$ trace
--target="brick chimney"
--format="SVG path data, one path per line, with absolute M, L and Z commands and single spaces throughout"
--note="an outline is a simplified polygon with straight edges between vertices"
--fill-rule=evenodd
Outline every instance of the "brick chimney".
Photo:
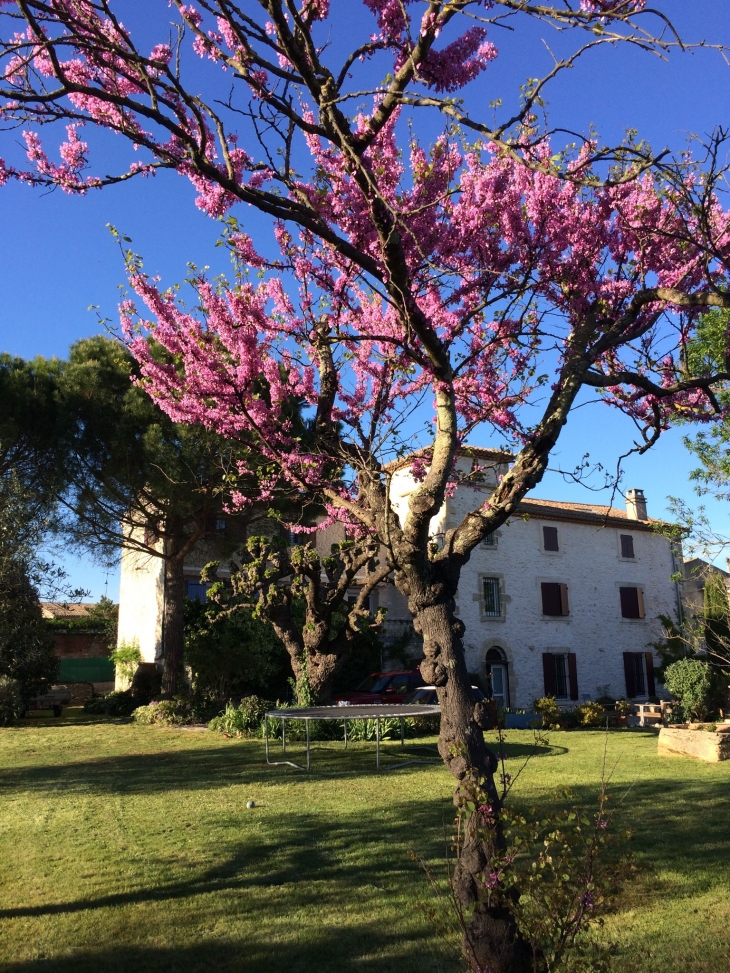
M 646 499 L 642 489 L 628 489 L 625 494 L 627 519 L 642 521 L 648 520 Z

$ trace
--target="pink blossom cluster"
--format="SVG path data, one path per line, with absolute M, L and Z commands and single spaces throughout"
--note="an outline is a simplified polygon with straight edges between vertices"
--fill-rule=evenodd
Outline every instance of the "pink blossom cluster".
M 175 421 L 200 422 L 229 436 L 254 433 L 268 458 L 299 488 L 326 489 L 330 456 L 306 451 L 280 414 L 292 395 L 316 409 L 321 401 L 323 376 L 329 366 L 338 378 L 329 420 L 340 425 L 342 441 L 359 450 L 376 439 L 385 442 L 412 400 L 452 389 L 462 440 L 477 428 L 489 427 L 526 442 L 537 366 L 547 368 L 545 348 L 554 345 L 554 384 L 587 320 L 593 322 L 592 341 L 584 350 L 594 371 L 644 373 L 666 389 L 673 386 L 682 365 L 671 351 L 658 359 L 655 350 L 669 333 L 660 327 L 666 302 L 646 302 L 613 341 L 608 340 L 648 283 L 698 292 L 707 286 L 703 252 L 682 239 L 689 216 L 649 177 L 621 186 L 589 190 L 526 166 L 491 147 L 463 157 L 443 138 L 426 154 L 414 145 L 407 171 L 391 128 L 386 126 L 371 152 L 383 196 L 396 215 L 411 276 L 413 305 L 451 358 L 454 376 L 448 389 L 437 376 L 425 348 L 400 309 L 334 248 L 303 230 L 296 239 L 282 223 L 275 228 L 281 256 L 275 261 L 264 261 L 248 235 L 237 230 L 228 241 L 243 265 L 236 286 L 216 288 L 201 276 L 196 285 L 202 314 L 195 316 L 137 272 L 130 281 L 152 316 L 139 319 L 132 304 L 122 308 L 125 333 L 141 363 L 148 389 Z M 309 144 L 319 167 L 320 182 L 302 185 L 330 224 L 388 271 L 368 205 L 344 162 L 313 137 Z M 704 409 L 704 393 L 693 389 L 660 402 L 637 384 L 608 389 L 605 399 L 641 421 L 649 421 L 658 407 L 668 419 L 672 407 Z M 355 492 L 328 493 L 332 506 L 359 520 Z M 710 214 L 730 256 L 730 222 L 719 206 Z M 162 344 L 179 364 L 162 364 L 151 354 L 145 335 Z M 416 457 L 410 465 L 416 480 L 425 477 L 427 459 Z M 255 285 L 245 278 L 247 265 L 264 274 Z M 692 314 L 682 323 L 671 326 L 692 329 Z

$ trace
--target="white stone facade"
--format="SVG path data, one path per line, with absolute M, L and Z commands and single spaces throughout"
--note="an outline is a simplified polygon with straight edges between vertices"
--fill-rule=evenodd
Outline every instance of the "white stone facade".
M 671 543 L 652 529 L 652 521 L 631 519 L 625 511 L 592 505 L 529 500 L 520 505 L 520 512 L 497 531 L 492 544 L 480 544 L 463 570 L 457 596 L 457 614 L 466 626 L 464 644 L 468 669 L 486 679 L 490 672 L 486 654 L 494 648 L 493 659 L 501 656 L 506 668 L 505 704 L 515 708 L 529 707 L 533 699 L 557 688 L 566 705 L 603 694 L 640 699 L 652 695 L 651 644 L 662 637 L 661 615 L 677 620 L 680 607 L 678 586 L 670 579 L 677 567 Z M 481 485 L 460 485 L 431 526 L 436 541 L 460 522 L 465 513 L 484 504 L 500 473 L 507 471 L 503 460 L 493 459 Z M 406 497 L 416 487 L 405 465 L 393 475 L 393 504 L 404 514 Z M 545 666 L 555 667 L 555 657 L 561 657 L 565 687 L 548 685 Z M 566 614 L 544 615 L 543 585 L 554 586 L 546 591 Z M 623 617 L 632 608 L 621 600 L 643 601 L 642 617 Z M 472 459 L 461 456 L 457 464 L 462 473 L 470 471 Z M 643 673 L 627 675 L 627 666 L 643 666 Z M 485 451 L 479 451 L 481 466 L 489 462 Z M 544 527 L 548 527 L 548 545 L 559 549 L 547 550 Z M 622 549 L 621 535 L 632 538 Z M 654 693 L 662 695 L 662 687 L 655 683 Z M 625 652 L 637 657 L 626 660 Z

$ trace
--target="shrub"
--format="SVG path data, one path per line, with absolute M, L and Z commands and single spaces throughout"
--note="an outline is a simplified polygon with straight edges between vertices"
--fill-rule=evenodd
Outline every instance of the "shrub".
M 132 714 L 134 722 L 145 725 L 152 725 L 156 724 L 168 726 L 179 725 L 188 725 L 195 722 L 195 716 L 192 704 L 188 698 L 181 696 L 177 696 L 172 699 L 159 701 L 153 701 L 148 704 L 136 708 Z
M 129 690 L 112 692 L 104 696 L 91 698 L 84 705 L 84 711 L 89 714 L 119 717 L 129 717 L 140 704 L 140 699 L 132 694 Z
M 597 702 L 589 701 L 574 708 L 578 718 L 578 721 L 581 726 L 596 727 L 604 725 L 606 720 L 604 707 Z
M 555 729 L 560 728 L 564 720 L 564 716 L 563 711 L 557 703 L 555 697 L 548 696 L 533 700 L 532 711 L 543 717 L 543 729 Z
M 631 711 L 631 703 L 627 699 L 623 698 L 616 701 L 615 704 L 615 712 L 620 716 L 628 716 Z
M 260 697 L 253 695 L 242 699 L 238 706 L 230 702 L 226 705 L 224 713 L 213 718 L 208 725 L 210 730 L 235 736 L 251 735 L 260 731 L 266 710 L 276 708 L 282 708 L 282 704 L 275 704 Z
M 666 687 L 679 702 L 685 719 L 701 721 L 706 717 L 711 707 L 711 702 L 715 686 L 714 674 L 710 665 L 697 659 L 685 658 L 669 665 L 664 673 L 664 683 Z
M 290 660 L 284 647 L 269 624 L 253 617 L 251 610 L 241 607 L 232 614 L 227 614 L 223 608 L 212 602 L 200 602 L 186 599 L 184 611 L 185 627 L 185 663 L 190 668 L 194 690 L 220 700 L 219 710 L 225 700 L 247 697 L 253 694 L 264 697 L 286 693 L 287 679 L 291 672 Z

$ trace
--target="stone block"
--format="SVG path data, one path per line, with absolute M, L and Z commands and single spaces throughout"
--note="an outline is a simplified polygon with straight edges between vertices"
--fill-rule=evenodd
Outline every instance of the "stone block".
M 717 762 L 730 759 L 730 728 L 722 726 L 719 730 L 698 728 L 692 729 L 685 726 L 665 727 L 661 729 L 658 740 L 658 754 L 662 756 L 685 756 L 710 762 Z

